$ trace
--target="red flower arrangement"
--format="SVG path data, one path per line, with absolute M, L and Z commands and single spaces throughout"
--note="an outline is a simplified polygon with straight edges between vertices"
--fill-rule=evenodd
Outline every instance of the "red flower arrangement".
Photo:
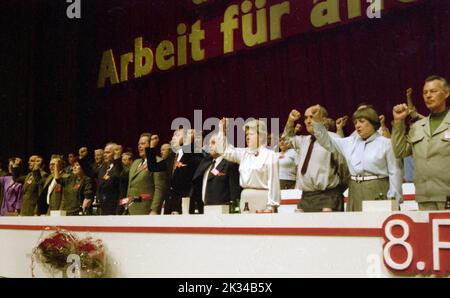
M 79 257 L 79 271 L 90 277 L 101 277 L 105 272 L 105 264 L 106 259 L 104 246 L 101 240 L 88 237 L 81 240 L 78 240 L 76 236 L 66 231 L 58 230 L 40 241 L 33 251 L 32 266 L 32 273 L 34 277 L 34 260 L 44 265 L 49 271 L 59 270 L 64 272 L 70 264 L 68 261 L 70 255 L 74 255 Z
M 83 239 L 78 242 L 78 251 L 81 261 L 81 271 L 87 272 L 89 276 L 100 277 L 105 273 L 105 260 L 106 258 L 103 244 L 101 240 L 97 239 L 93 239 L 91 236 L 87 238 Z

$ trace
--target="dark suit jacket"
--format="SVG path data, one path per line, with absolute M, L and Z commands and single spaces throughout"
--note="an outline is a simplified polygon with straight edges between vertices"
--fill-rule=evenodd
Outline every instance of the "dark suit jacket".
M 172 154 L 165 160 L 158 162 L 156 158 L 157 152 L 157 148 L 147 148 L 146 151 L 149 169 L 152 172 L 165 172 L 168 178 L 168 194 L 165 198 L 165 214 L 169 214 L 173 211 L 177 211 L 181 213 L 181 198 L 185 197 L 189 197 L 192 184 L 192 178 L 203 156 L 201 153 L 194 153 L 192 146 L 183 146 L 183 155 L 178 164 L 179 165 L 174 167 L 174 165 L 177 161 L 175 159 L 176 155 Z
M 88 176 L 97 178 L 98 174 L 99 174 L 99 169 L 103 166 L 103 162 L 99 167 L 95 162 L 89 165 L 89 161 L 87 160 L 86 159 L 86 163 L 90 166 L 86 168 L 85 171 Z M 79 159 L 81 160 L 85 160 L 85 158 L 83 159 Z M 89 173 L 86 172 L 87 170 Z M 84 167 L 83 168 L 84 170 Z
M 67 211 L 67 216 L 78 215 L 82 204 L 84 199 L 93 200 L 94 194 L 94 182 L 92 178 L 88 176 L 78 177 L 72 174 L 70 175 L 65 175 L 56 180 L 62 186 L 63 194 L 59 210 Z
M 44 184 L 43 190 L 40 194 L 38 202 L 38 209 L 40 212 L 40 214 L 49 214 L 53 210 L 59 210 L 62 199 L 63 192 L 61 186 L 58 182 L 50 194 L 49 205 L 47 202 L 47 196 L 49 188 L 53 180 L 53 176 L 51 173 L 47 178 Z M 63 173 L 63 176 L 67 176 L 68 174 Z
M 112 169 L 108 173 L 106 176 L 109 167 L 104 164 L 99 168 L 98 175 L 98 181 L 97 200 L 99 201 L 101 210 L 101 215 L 116 215 L 117 208 L 120 195 L 120 178 L 123 168 L 123 166 L 120 158 L 113 161 L 113 165 Z
M 217 166 L 215 169 L 222 174 L 216 176 L 210 172 L 208 176 L 207 185 L 206 183 L 205 205 L 224 205 L 236 200 L 240 199 L 241 189 L 239 181 L 239 165 L 223 159 Z M 212 163 L 212 158 L 209 156 L 202 160 L 193 177 L 192 183 L 190 211 L 192 214 L 196 207 L 200 213 L 203 213 L 204 205 L 202 198 L 203 178 L 205 173 Z

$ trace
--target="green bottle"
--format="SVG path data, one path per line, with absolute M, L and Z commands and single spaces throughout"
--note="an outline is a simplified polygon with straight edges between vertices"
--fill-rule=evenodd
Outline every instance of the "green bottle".
M 240 208 L 240 200 L 238 199 L 234 200 L 233 200 L 230 205 L 230 210 L 231 208 L 230 213 L 233 214 L 237 214 L 241 213 Z

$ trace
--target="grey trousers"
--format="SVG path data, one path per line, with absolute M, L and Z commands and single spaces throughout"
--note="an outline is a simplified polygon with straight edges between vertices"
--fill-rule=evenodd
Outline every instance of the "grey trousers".
M 362 211 L 362 202 L 370 200 L 376 200 L 380 199 L 380 195 L 385 201 L 387 198 L 387 193 L 389 189 L 389 178 L 381 179 L 366 181 L 359 183 L 350 179 L 349 186 L 349 200 L 346 211 Z

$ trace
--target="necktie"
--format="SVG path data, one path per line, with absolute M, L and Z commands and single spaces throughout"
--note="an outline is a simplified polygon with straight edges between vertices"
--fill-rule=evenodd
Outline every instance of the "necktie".
M 146 162 L 146 160 L 144 160 L 140 163 L 139 168 L 140 170 L 145 169 L 147 165 Z M 112 168 L 113 167 L 109 167 L 106 172 L 107 175 L 109 172 Z
M 312 135 L 311 138 L 310 143 L 306 156 L 305 160 L 301 169 L 301 174 L 304 175 L 307 171 L 308 166 L 312 153 L 312 149 L 313 151 L 314 144 L 316 140 L 315 136 Z
M 177 152 L 174 158 L 174 161 L 172 171 L 172 176 L 177 167 L 178 161 L 179 152 L 178 154 Z
M 208 173 L 209 171 L 208 178 L 209 178 L 214 175 L 211 171 L 216 167 L 214 167 L 215 165 L 215 159 L 211 161 L 211 163 L 208 168 Z

